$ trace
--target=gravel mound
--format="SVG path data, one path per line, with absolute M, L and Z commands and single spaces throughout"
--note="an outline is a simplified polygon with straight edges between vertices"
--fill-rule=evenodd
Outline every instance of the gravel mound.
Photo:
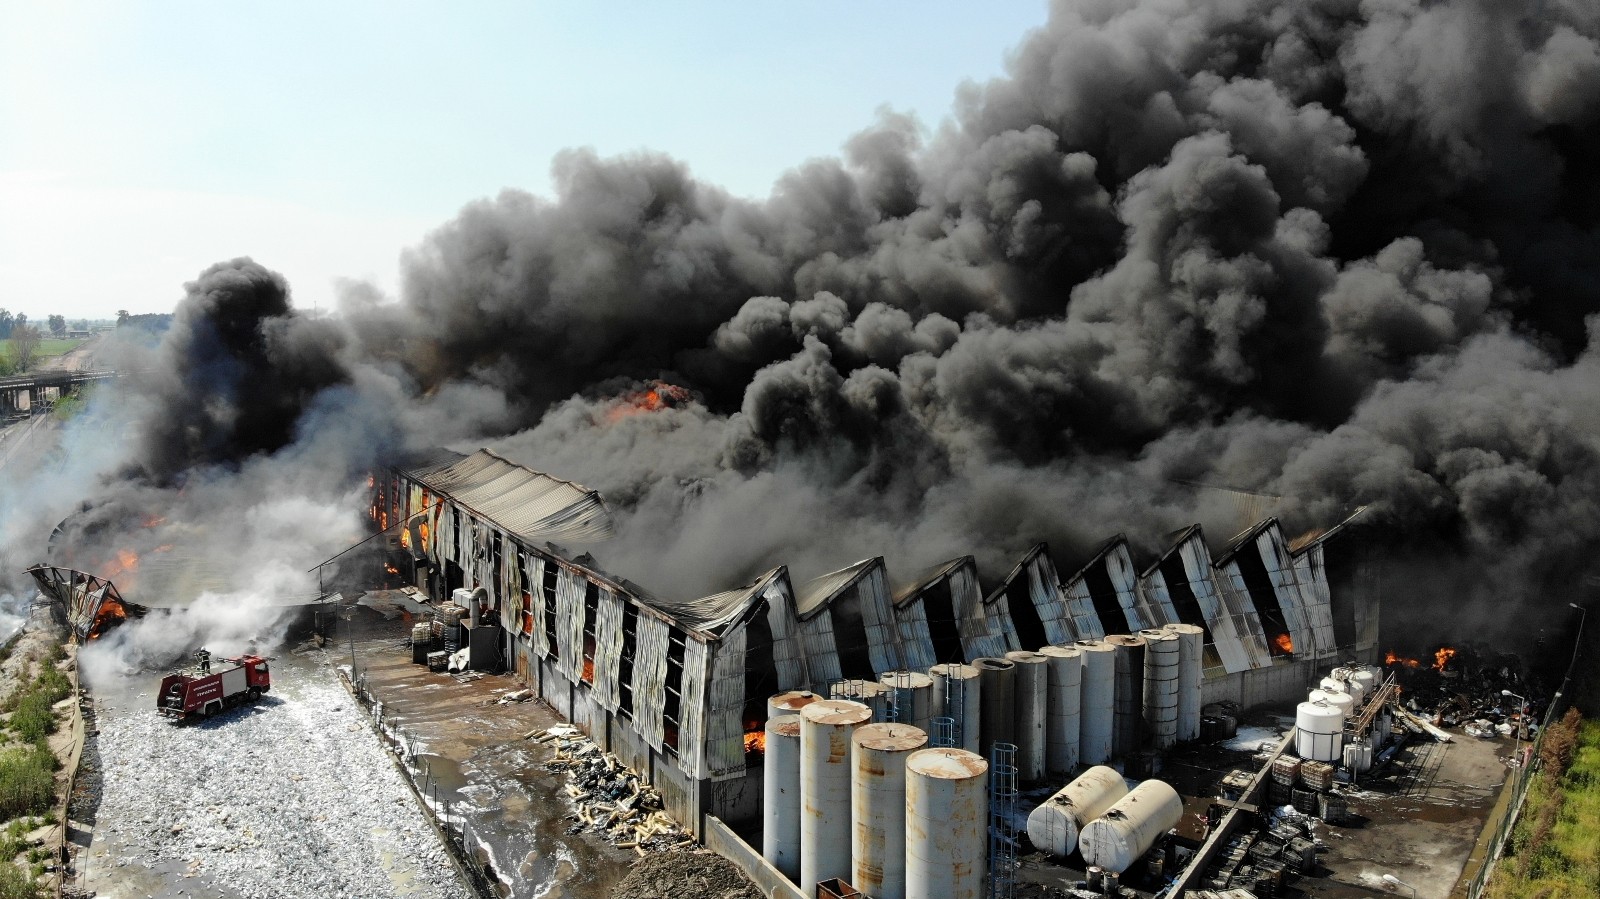
M 612 899 L 764 899 L 760 892 L 733 863 L 712 852 L 700 850 L 653 853 L 639 860 L 629 875 L 612 891 Z
M 118 862 L 167 869 L 177 866 L 200 882 L 225 886 L 238 894 L 293 899 L 468 899 L 441 845 L 349 695 L 334 682 L 299 682 L 258 702 L 194 724 L 175 725 L 149 708 L 126 708 L 100 716 L 99 752 L 103 776 L 99 819 L 128 853 Z

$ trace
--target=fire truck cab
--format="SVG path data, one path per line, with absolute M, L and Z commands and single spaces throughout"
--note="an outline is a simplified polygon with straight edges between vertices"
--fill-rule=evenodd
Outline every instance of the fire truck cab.
M 221 666 L 210 664 L 208 653 L 203 659 L 202 667 L 172 672 L 162 680 L 158 695 L 157 708 L 162 715 L 178 718 L 194 715 L 207 716 L 247 701 L 253 701 L 271 688 L 268 658 L 251 655 L 219 659 Z

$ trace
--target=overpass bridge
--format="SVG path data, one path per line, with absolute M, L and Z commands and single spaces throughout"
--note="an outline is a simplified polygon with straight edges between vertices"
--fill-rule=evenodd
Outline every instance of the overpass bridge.
M 106 369 L 74 371 L 66 370 L 37 372 L 0 378 L 0 417 L 7 417 L 21 413 L 41 411 L 54 401 L 69 393 L 78 386 L 119 378 L 118 371 Z

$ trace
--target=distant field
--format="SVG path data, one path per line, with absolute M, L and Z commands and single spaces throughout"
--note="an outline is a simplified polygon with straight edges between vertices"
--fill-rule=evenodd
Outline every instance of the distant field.
M 84 342 L 77 339 L 58 339 L 50 338 L 40 340 L 36 352 L 36 359 L 41 360 L 45 358 L 61 355 Z M 0 340 L 0 357 L 4 358 L 7 368 L 13 358 L 11 339 Z

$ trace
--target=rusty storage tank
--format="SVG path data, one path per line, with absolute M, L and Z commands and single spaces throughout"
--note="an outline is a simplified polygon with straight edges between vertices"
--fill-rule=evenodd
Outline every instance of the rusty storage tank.
M 873 723 L 857 728 L 853 736 L 852 763 L 853 873 L 850 885 L 875 899 L 905 899 L 906 825 L 906 761 L 912 753 L 926 747 L 928 740 L 926 732 L 909 724 Z
M 975 753 L 953 749 L 923 749 L 912 754 L 906 762 L 906 899 L 984 899 L 987 883 L 987 763 Z
M 830 878 L 845 880 L 852 876 L 851 779 L 851 740 L 854 730 L 869 721 L 873 711 L 864 704 L 842 700 L 820 700 L 804 707 L 801 712 L 801 791 L 802 795 L 800 884 L 814 884 Z
M 769 718 L 787 714 L 798 714 L 803 707 L 822 698 L 811 692 L 796 690 L 777 694 L 769 698 L 767 708 Z
M 1077 850 L 1079 834 L 1083 826 L 1101 815 L 1128 792 L 1125 780 L 1119 772 L 1107 766 L 1093 766 L 1032 811 L 1027 818 L 1027 832 L 1034 846 L 1054 856 L 1065 858 Z
M 1023 785 L 1033 785 L 1044 781 L 1046 758 L 1046 731 L 1048 720 L 1048 657 L 1039 652 L 1021 650 L 1008 652 L 1005 658 L 1015 664 L 1015 736 L 1017 777 Z
M 1144 638 L 1130 634 L 1108 635 L 1105 642 L 1115 647 L 1114 716 L 1112 755 L 1118 758 L 1128 758 L 1142 747 L 1143 719 L 1145 644 Z
M 1082 651 L 1076 646 L 1051 645 L 1040 648 L 1040 654 L 1047 656 L 1048 678 L 1048 710 L 1046 732 L 1046 769 L 1049 776 L 1064 777 L 1077 770 L 1079 757 L 1080 717 L 1082 666 Z
M 1180 822 L 1183 811 L 1182 799 L 1171 786 L 1160 780 L 1146 780 L 1120 799 L 1101 816 L 1083 827 L 1079 839 L 1079 849 L 1086 863 L 1119 874 L 1129 868 L 1154 846 L 1159 839 Z
M 878 681 L 859 679 L 841 679 L 830 684 L 830 699 L 859 702 L 872 709 L 874 722 L 881 722 L 887 720 L 890 698 L 890 689 Z
M 1179 742 L 1189 742 L 1199 738 L 1202 703 L 1202 691 L 1204 648 L 1204 629 L 1193 624 L 1175 623 L 1166 626 L 1165 630 L 1178 636 L 1180 643 L 1178 711 L 1178 721 L 1177 738 Z
M 766 723 L 763 774 L 763 819 L 762 848 L 763 858 L 793 882 L 800 876 L 801 817 L 802 803 L 800 773 L 801 717 L 795 713 L 770 717 Z
M 933 680 L 929 674 L 904 669 L 883 673 L 878 680 L 891 691 L 889 699 L 896 723 L 908 724 L 930 733 L 933 703 Z
M 1181 648 L 1178 635 L 1162 629 L 1149 629 L 1140 632 L 1139 636 L 1145 640 L 1144 692 L 1143 707 L 1144 725 L 1153 747 L 1158 750 L 1168 749 L 1177 744 L 1180 652 Z
M 1016 664 L 1002 658 L 977 658 L 971 664 L 980 671 L 982 696 L 980 740 L 980 753 L 987 759 L 995 742 L 1015 743 L 1016 715 Z
M 976 754 L 980 745 L 982 690 L 981 673 L 973 666 L 957 663 L 946 663 L 933 665 L 928 672 L 933 681 L 934 701 L 932 712 L 934 717 L 948 717 L 954 720 L 957 745 Z M 930 731 L 930 739 L 937 735 Z
M 1105 762 L 1112 757 L 1115 707 L 1115 669 L 1117 648 L 1109 643 L 1098 640 L 1080 640 L 1074 644 L 1082 654 L 1083 666 L 1080 720 L 1080 763 L 1093 765 Z

